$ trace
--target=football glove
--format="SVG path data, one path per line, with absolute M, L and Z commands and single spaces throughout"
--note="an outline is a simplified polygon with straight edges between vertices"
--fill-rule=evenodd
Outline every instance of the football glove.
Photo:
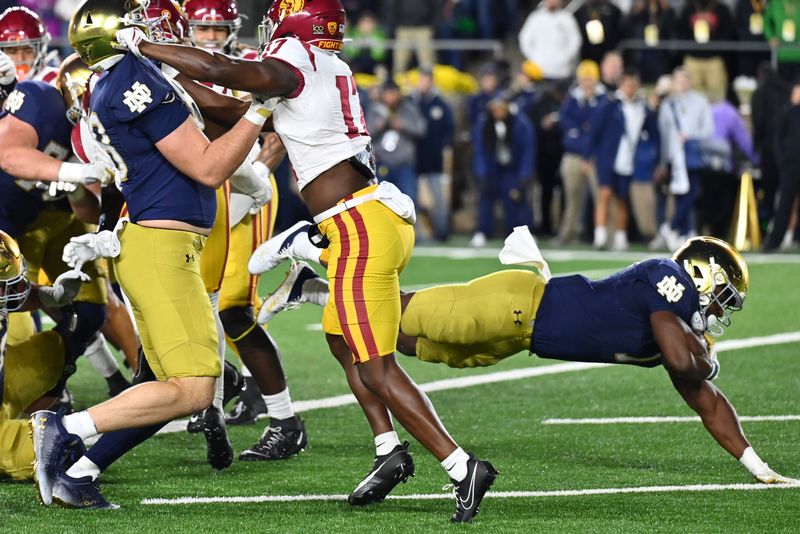
M 81 269 L 84 264 L 99 258 L 114 258 L 118 256 L 121 248 L 119 240 L 114 232 L 108 230 L 104 230 L 98 233 L 89 233 L 79 236 L 71 238 L 69 243 L 65 246 L 62 257 L 63 261 L 68 265 L 74 269 Z
M 131 27 L 116 31 L 116 45 L 113 47 L 120 50 L 126 50 L 132 53 L 139 58 L 143 58 L 143 56 L 139 50 L 139 45 L 143 42 L 148 41 L 147 36 L 138 28 L 132 27 Z
M 108 168 L 105 162 L 101 161 L 87 163 L 89 164 L 63 162 L 59 170 L 58 181 L 74 184 L 85 185 L 99 182 L 103 185 L 109 184 L 114 178 L 114 174 L 113 170 Z
M 52 286 L 40 286 L 38 291 L 39 299 L 43 306 L 56 308 L 65 306 L 73 301 L 81 289 L 81 283 L 92 281 L 89 275 L 78 270 L 70 270 L 59 276 L 54 282 Z
M 16 79 L 16 67 L 12 59 L 6 54 L 0 51 L 0 85 L 7 86 L 11 85 Z

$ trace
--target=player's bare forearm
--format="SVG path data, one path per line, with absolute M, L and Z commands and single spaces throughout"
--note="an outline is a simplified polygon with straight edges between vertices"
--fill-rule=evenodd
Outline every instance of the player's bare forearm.
M 145 56 L 169 65 L 188 77 L 195 80 L 214 83 L 230 89 L 245 91 L 265 96 L 281 96 L 289 94 L 298 87 L 299 81 L 289 68 L 275 61 L 262 62 L 236 59 L 219 53 L 210 53 L 202 49 L 172 44 L 159 44 L 146 42 L 139 45 L 140 52 Z
M 671 374 L 689 380 L 703 380 L 710 376 L 715 367 L 707 357 L 706 351 L 681 319 L 671 312 L 665 311 L 659 311 L 651 314 L 651 322 L 655 338 L 661 350 L 663 365 Z
M 707 380 L 694 381 L 671 375 L 671 379 L 676 389 L 688 404 L 700 417 L 706 429 L 722 447 L 738 460 L 750 445 L 743 432 L 735 410 L 723 393 Z
M 91 186 L 79 186 L 76 192 L 69 195 L 68 199 L 73 212 L 80 221 L 89 224 L 97 224 L 101 215 L 101 211 L 99 194 L 100 184 L 94 184 Z
M 249 108 L 249 102 L 234 97 L 221 94 L 195 81 L 184 75 L 179 75 L 176 79 L 196 103 L 204 118 L 227 128 L 233 127 Z
M 0 151 L 0 166 L 4 171 L 18 179 L 29 180 L 52 181 L 57 181 L 59 172 L 62 162 L 45 154 L 34 148 L 22 146 L 8 146 Z

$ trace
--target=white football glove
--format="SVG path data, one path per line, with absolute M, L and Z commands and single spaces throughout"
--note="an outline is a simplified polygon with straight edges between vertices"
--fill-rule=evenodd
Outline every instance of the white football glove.
M 278 101 L 278 98 L 269 98 L 253 94 L 252 97 L 251 105 L 250 107 L 244 116 L 245 119 L 259 126 L 263 126 L 272 114 L 273 111 Z
M 8 55 L 1 51 L 0 52 L 0 85 L 4 85 L 7 86 L 12 84 L 16 79 L 16 67 L 12 59 Z
M 114 258 L 118 256 L 121 248 L 120 243 L 115 233 L 106 229 L 98 233 L 89 233 L 79 236 L 71 238 L 69 243 L 65 246 L 62 257 L 63 261 L 68 265 L 74 269 L 81 269 L 84 264 L 99 258 Z
M 148 41 L 147 36 L 138 28 L 132 27 L 131 27 L 116 31 L 116 40 L 117 44 L 113 47 L 122 50 L 126 50 L 132 53 L 139 58 L 143 58 L 143 56 L 139 50 L 139 45 L 143 42 Z
M 97 161 L 88 164 L 63 162 L 59 170 L 58 179 L 59 181 L 73 184 L 86 185 L 99 182 L 103 185 L 109 184 L 114 178 L 114 174 L 113 169 L 109 169 L 104 161 Z
M 80 291 L 82 283 L 92 281 L 89 275 L 78 270 L 70 270 L 59 276 L 54 282 L 52 286 L 39 286 L 39 299 L 43 306 L 48 307 L 62 307 L 72 302 Z

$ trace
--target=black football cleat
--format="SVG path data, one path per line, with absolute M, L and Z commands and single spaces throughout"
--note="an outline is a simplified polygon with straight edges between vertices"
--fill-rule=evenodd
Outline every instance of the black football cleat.
M 398 484 L 407 482 L 408 478 L 416 475 L 412 455 L 408 452 L 409 442 L 397 446 L 388 454 L 376 457 L 372 469 L 347 498 L 350 505 L 357 506 L 367 505 L 382 502 L 386 497 Z
M 450 521 L 456 523 L 470 522 L 479 512 L 479 507 L 484 496 L 493 483 L 499 473 L 491 463 L 476 459 L 471 453 L 467 464 L 468 472 L 467 477 L 460 482 L 453 481 L 455 487 L 456 501 L 456 510 Z
M 118 509 L 119 505 L 107 501 L 100 492 L 99 487 L 99 480 L 94 480 L 89 476 L 76 479 L 62 473 L 56 480 L 53 486 L 52 498 L 54 503 L 65 508 L 92 509 L 98 509 L 109 510 Z
M 202 411 L 197 413 L 192 414 L 187 424 L 187 432 L 191 434 L 195 434 L 203 432 L 203 420 L 204 412 Z
M 216 470 L 222 470 L 227 468 L 233 463 L 233 449 L 228 436 L 223 415 L 221 411 L 212 406 L 205 410 L 202 418 L 203 432 L 206 440 L 207 448 L 207 462 Z
M 271 419 L 270 424 L 265 430 L 258 442 L 251 448 L 242 452 L 238 459 L 242 461 L 259 461 L 282 460 L 290 458 L 305 449 L 307 442 L 307 437 L 303 421 L 297 416 L 283 420 Z

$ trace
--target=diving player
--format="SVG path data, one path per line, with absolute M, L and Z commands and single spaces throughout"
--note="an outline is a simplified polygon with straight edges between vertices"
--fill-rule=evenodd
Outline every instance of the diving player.
M 670 259 L 645 260 L 602 280 L 592 281 L 578 275 L 551 278 L 523 270 L 500 271 L 463 284 L 440 286 L 402 295 L 403 311 L 398 350 L 424 361 L 442 363 L 458 368 L 493 365 L 506 358 L 527 350 L 543 358 L 666 368 L 675 387 L 690 407 L 699 414 L 708 432 L 757 479 L 765 484 L 795 482 L 774 472 L 758 457 L 744 435 L 732 405 L 712 383 L 720 368 L 713 342 L 730 324 L 732 313 L 741 309 L 749 286 L 749 273 L 743 256 L 726 242 L 712 237 L 699 237 L 688 240 Z M 270 317 L 289 301 L 319 301 L 318 294 L 312 300 L 302 295 L 316 275 L 306 266 L 299 264 L 286 279 L 293 282 L 294 289 L 284 284 L 265 303 Z M 316 279 L 315 292 L 320 292 L 320 281 Z
M 241 165 L 259 135 L 269 114 L 262 100 L 254 99 L 244 117 L 229 131 L 211 143 L 202 133 L 190 112 L 156 66 L 115 48 L 115 32 L 131 23 L 125 6 L 140 10 L 145 6 L 134 0 L 122 4 L 115 0 L 85 0 L 77 9 L 70 24 L 69 41 L 91 69 L 102 73 L 91 95 L 90 127 L 116 165 L 117 174 L 128 209 L 129 220 L 119 232 L 120 254 L 112 261 L 118 281 L 131 303 L 146 357 L 158 381 L 139 384 L 107 402 L 67 416 L 39 410 L 32 417 L 37 488 L 43 503 L 82 508 L 115 508 L 99 493 L 98 474 L 112 462 L 149 437 L 169 420 L 205 409 L 212 403 L 215 379 L 222 372 L 217 352 L 218 339 L 211 306 L 200 276 L 199 258 L 216 216 L 215 192 Z M 84 439 L 104 433 L 92 449 L 65 471 L 65 463 Z
M 277 98 L 273 115 L 275 129 L 286 147 L 304 199 L 323 234 L 331 244 L 329 276 L 335 297 L 326 309 L 322 323 L 332 352 L 346 369 L 351 387 L 358 398 L 372 401 L 363 405 L 380 406 L 375 413 L 366 413 L 369 420 L 379 416 L 388 421 L 390 411 L 440 462 L 456 485 L 456 511 L 451 520 L 458 522 L 471 521 L 497 473 L 493 466 L 468 454 L 454 442 L 436 415 L 428 399 L 400 367 L 394 355 L 400 318 L 399 273 L 409 261 L 414 241 L 412 201 L 389 184 L 376 185 L 373 154 L 352 72 L 335 54 L 343 45 L 345 14 L 340 0 L 293 2 L 274 1 L 261 24 L 261 62 L 245 61 L 186 47 L 149 43 L 142 32 L 132 27 L 118 32 L 117 39 L 133 52 L 170 65 L 188 77 L 263 96 Z M 380 429 L 380 442 L 390 449 L 403 449 L 391 426 Z M 361 504 L 381 500 L 383 496 L 365 496 Z M 406 476 L 412 475 L 411 458 L 403 451 L 410 469 Z
M 54 330 L 37 334 L 17 345 L 7 343 L 9 313 L 35 309 L 41 307 L 60 307 L 68 304 L 77 294 L 82 283 L 89 279 L 88 275 L 79 271 L 69 271 L 58 277 L 51 288 L 28 283 L 26 263 L 15 240 L 0 230 L 0 477 L 8 476 L 16 480 L 26 480 L 33 477 L 33 443 L 29 435 L 28 420 L 19 418 L 30 405 L 44 396 L 74 370 L 74 359 L 78 355 L 69 350 L 72 345 L 67 328 L 59 327 Z M 56 398 L 44 399 L 49 403 L 55 402 Z

